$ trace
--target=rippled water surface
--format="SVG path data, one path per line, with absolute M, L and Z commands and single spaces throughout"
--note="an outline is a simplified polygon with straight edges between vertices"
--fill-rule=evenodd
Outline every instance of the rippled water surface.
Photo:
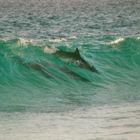
M 59 140 L 63 139 L 68 140 L 74 139 L 75 140 L 83 140 L 90 139 L 94 140 L 98 139 L 109 140 L 120 140 L 124 139 L 125 140 L 132 139 L 139 140 L 140 136 L 140 110 L 139 103 L 131 104 L 124 104 L 109 106 L 100 107 L 85 109 L 80 109 L 73 111 L 62 113 L 48 113 L 50 114 L 42 113 L 0 113 L 0 131 L 1 129 L 0 138 L 3 140 L 9 140 L 7 139 L 13 140 L 17 139 L 26 140 L 37 140 L 39 139 L 44 140 L 48 139 L 53 140 Z
M 140 4 L 140 0 L 121 0 L 119 1 L 111 0 L 29 0 L 0 0 L 0 139 L 4 140 L 33 139 L 40 139 L 44 140 L 47 138 L 51 140 L 64 139 L 86 140 L 93 139 L 121 139 L 134 139 L 139 140 L 140 126 L 139 110 L 140 96 Z M 79 50 L 77 54 L 75 50 Z

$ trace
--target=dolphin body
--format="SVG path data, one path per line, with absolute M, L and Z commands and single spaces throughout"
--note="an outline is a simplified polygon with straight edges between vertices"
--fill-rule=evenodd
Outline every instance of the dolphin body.
M 75 60 L 73 61 L 78 62 L 78 66 L 82 68 L 86 69 L 90 71 L 98 73 L 97 69 L 93 66 L 92 66 L 85 60 L 84 60 L 80 54 L 79 50 L 77 47 L 76 50 L 73 52 L 68 52 L 64 51 L 60 50 L 62 51 L 59 50 L 54 53 L 55 55 L 63 58 Z
M 89 80 L 80 75 L 66 67 L 62 68 L 57 66 L 52 65 L 46 62 L 38 63 L 25 63 L 24 60 L 23 60 L 19 57 L 14 57 L 14 58 L 18 64 L 22 64 L 24 67 L 32 69 L 39 72 L 42 75 L 47 78 L 57 78 L 63 80 L 64 80 L 63 78 L 59 76 L 52 73 L 45 68 L 45 65 L 49 65 L 54 67 L 70 76 L 73 78 L 77 80 L 85 81 L 89 82 Z M 54 53 L 52 53 L 56 56 L 68 59 L 71 59 L 75 61 L 78 61 L 78 66 L 86 69 L 90 71 L 98 73 L 98 71 L 94 68 L 96 67 L 92 66 L 82 58 L 78 49 L 77 47 L 76 50 L 74 52 L 70 52 L 62 51 L 59 50 Z

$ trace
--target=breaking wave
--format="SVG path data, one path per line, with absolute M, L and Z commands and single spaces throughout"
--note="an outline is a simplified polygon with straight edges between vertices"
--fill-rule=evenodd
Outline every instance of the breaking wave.
M 140 40 L 137 38 L 118 38 L 110 41 L 110 43 L 106 43 L 97 49 L 94 45 L 88 44 L 89 39 L 85 44 L 79 45 L 80 39 L 75 37 L 74 38 L 62 39 L 55 39 L 50 41 L 50 39 L 41 41 L 42 40 L 23 39 L 23 38 L 8 40 L 0 40 L 0 94 L 1 99 L 0 106 L 1 106 L 0 111 L 40 111 L 47 112 L 49 111 L 54 112 L 59 111 L 63 111 L 84 105 L 93 105 L 110 104 L 118 102 L 124 102 L 135 101 L 140 99 L 139 89 L 140 77 L 139 73 L 140 69 Z M 65 59 L 53 54 L 48 52 L 48 49 L 53 50 L 61 50 L 69 52 L 73 52 L 78 47 L 82 58 L 86 60 L 89 64 L 94 66 L 99 72 L 99 73 L 92 72 L 84 68 L 79 67 L 78 63 L 70 59 Z

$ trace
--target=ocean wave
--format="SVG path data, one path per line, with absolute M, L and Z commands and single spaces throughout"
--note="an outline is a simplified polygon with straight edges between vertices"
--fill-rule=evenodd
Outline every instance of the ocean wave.
M 92 104 L 102 104 L 115 102 L 140 100 L 139 91 L 139 85 L 140 79 L 139 75 L 140 65 L 140 41 L 135 38 L 126 38 L 115 47 L 112 45 L 101 46 L 98 50 L 91 48 L 91 45 L 88 46 L 89 39 L 85 42 L 88 49 L 88 54 L 82 45 L 80 46 L 80 50 L 78 50 L 80 54 L 82 63 L 85 62 L 85 67 L 81 67 L 80 61 L 75 60 L 77 56 L 75 50 L 76 50 L 75 46 L 78 47 L 75 43 L 80 44 L 78 39 L 74 41 L 74 44 L 71 43 L 72 47 L 69 49 L 64 44 L 59 46 L 59 43 L 55 46 L 53 42 L 51 44 L 48 40 L 44 41 L 40 41 L 40 43 L 36 43 L 36 40 L 30 41 L 30 39 L 16 39 L 10 40 L 0 41 L 0 84 L 1 98 L 3 100 L 0 104 L 3 111 L 6 107 L 10 110 L 15 110 L 13 111 L 21 110 L 25 111 L 29 109 L 25 107 L 20 107 L 25 104 L 29 106 L 32 111 L 37 109 L 42 110 L 60 110 L 55 106 L 63 106 L 59 108 L 62 111 L 65 105 L 73 104 L 75 106 L 87 105 Z M 98 73 L 88 70 L 91 64 L 98 70 Z M 73 60 L 69 57 L 74 57 L 74 60 Z M 11 99 L 14 97 L 15 102 Z M 37 102 L 38 108 L 36 105 Z

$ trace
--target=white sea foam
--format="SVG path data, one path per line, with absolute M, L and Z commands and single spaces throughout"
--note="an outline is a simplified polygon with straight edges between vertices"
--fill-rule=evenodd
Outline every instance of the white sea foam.
M 72 39 L 77 39 L 77 37 L 75 36 L 72 36 L 68 38 Z
M 124 41 L 124 38 L 122 37 L 120 37 L 110 42 L 109 44 L 112 45 L 118 44 Z
M 40 44 L 41 40 L 35 39 L 30 39 L 22 38 L 18 38 L 18 39 L 17 43 L 21 46 L 28 46 L 26 45 L 31 44 L 35 45 Z
M 47 45 L 44 49 L 44 52 L 47 53 L 51 54 L 56 52 L 58 50 L 55 48 L 49 48 Z
M 32 43 L 35 42 L 31 39 L 19 38 L 18 40 L 18 44 L 23 45 L 30 44 L 28 43 Z
M 68 41 L 64 38 L 58 38 L 54 39 L 49 39 L 49 43 L 50 42 L 58 43 L 64 41 Z

